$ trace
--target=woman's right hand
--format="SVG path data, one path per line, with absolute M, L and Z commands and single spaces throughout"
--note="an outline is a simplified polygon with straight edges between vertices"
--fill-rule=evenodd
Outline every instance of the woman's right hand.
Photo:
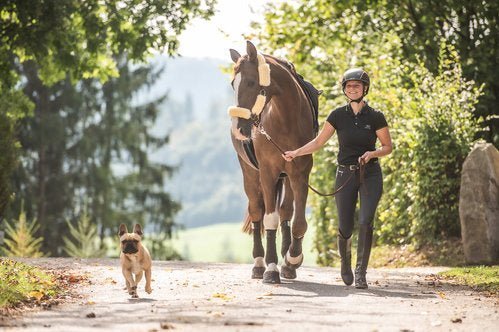
M 282 154 L 283 158 L 287 161 L 289 162 L 293 160 L 297 155 L 297 150 L 292 150 L 294 151 L 287 151 Z

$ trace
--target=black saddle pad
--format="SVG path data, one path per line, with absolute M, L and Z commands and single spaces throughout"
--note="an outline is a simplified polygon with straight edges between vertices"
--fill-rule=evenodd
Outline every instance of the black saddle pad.
M 314 127 L 315 134 L 317 134 L 319 129 L 318 117 L 319 103 L 319 96 L 322 92 L 322 90 L 319 90 L 313 86 L 313 84 L 305 80 L 300 74 L 296 73 L 297 80 L 307 96 L 312 106 L 313 111 L 313 115 Z

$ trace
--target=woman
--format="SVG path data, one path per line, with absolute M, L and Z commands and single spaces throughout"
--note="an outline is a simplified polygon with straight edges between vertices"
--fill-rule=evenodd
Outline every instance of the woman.
M 290 161 L 299 156 L 310 154 L 321 148 L 336 131 L 338 135 L 339 144 L 338 163 L 336 178 L 336 188 L 345 185 L 335 196 L 339 220 L 338 245 L 341 258 L 341 275 L 345 285 L 352 285 L 354 277 L 351 266 L 351 239 L 354 223 L 354 216 L 357 200 L 360 193 L 359 234 L 357 252 L 357 262 L 355 270 L 355 288 L 367 288 L 366 273 L 372 243 L 373 231 L 373 220 L 378 203 L 382 193 L 382 174 L 378 158 L 390 154 L 392 150 L 392 145 L 388 126 L 383 113 L 373 109 L 363 99 L 369 90 L 370 82 L 368 74 L 362 68 L 354 68 L 345 72 L 342 79 L 342 89 L 348 100 L 347 105 L 339 107 L 331 112 L 318 136 L 307 144 L 293 151 L 287 151 L 282 155 L 285 160 Z M 360 164 L 364 167 L 363 179 L 360 178 Z M 381 144 L 380 149 L 375 147 L 378 138 Z

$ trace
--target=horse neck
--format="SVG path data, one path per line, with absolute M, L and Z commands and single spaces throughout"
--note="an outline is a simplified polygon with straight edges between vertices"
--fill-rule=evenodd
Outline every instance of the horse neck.
M 299 126 L 303 125 L 304 119 L 310 118 L 310 123 L 312 123 L 310 105 L 304 93 L 298 83 L 289 70 L 279 63 L 272 63 L 271 72 L 275 71 L 272 79 L 278 87 L 280 92 L 272 97 L 272 112 L 277 116 L 272 116 L 273 121 L 277 121 L 288 126 Z

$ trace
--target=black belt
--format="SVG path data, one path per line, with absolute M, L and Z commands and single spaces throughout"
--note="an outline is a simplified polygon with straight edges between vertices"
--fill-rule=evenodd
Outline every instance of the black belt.
M 357 170 L 360 168 L 359 165 L 360 164 L 346 165 L 339 164 L 338 167 L 342 168 L 346 168 L 352 171 Z M 378 160 L 374 160 L 369 162 L 364 166 L 368 166 L 379 163 L 379 161 Z

